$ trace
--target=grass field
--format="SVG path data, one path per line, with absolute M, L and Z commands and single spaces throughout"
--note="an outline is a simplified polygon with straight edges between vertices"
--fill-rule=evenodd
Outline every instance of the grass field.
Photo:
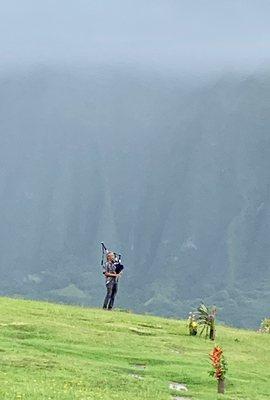
M 186 322 L 118 311 L 113 312 L 39 302 L 0 298 L 1 309 L 0 332 L 0 350 L 1 370 L 0 399 L 63 400 L 67 399 L 86 400 L 132 400 L 168 400 L 178 396 L 196 400 L 226 399 L 235 400 L 265 400 L 270 398 L 270 335 L 218 326 L 216 343 L 222 346 L 229 365 L 227 390 L 225 395 L 216 395 L 216 381 L 207 375 L 210 368 L 208 356 L 214 343 L 198 337 L 190 337 L 187 333 Z M 187 384 L 188 392 L 173 391 L 168 387 L 171 381 Z

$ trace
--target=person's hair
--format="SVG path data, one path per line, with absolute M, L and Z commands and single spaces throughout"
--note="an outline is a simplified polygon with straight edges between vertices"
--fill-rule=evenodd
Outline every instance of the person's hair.
M 114 257 L 114 253 L 110 251 L 110 252 L 107 253 L 107 260 L 112 257 Z

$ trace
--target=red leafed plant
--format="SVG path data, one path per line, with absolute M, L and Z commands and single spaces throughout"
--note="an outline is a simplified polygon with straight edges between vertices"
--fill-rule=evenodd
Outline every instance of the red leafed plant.
M 222 348 L 216 345 L 210 355 L 211 362 L 213 367 L 209 374 L 214 377 L 218 380 L 218 392 L 220 393 L 224 393 L 225 389 L 225 377 L 227 370 L 227 363 L 225 357 L 224 357 Z

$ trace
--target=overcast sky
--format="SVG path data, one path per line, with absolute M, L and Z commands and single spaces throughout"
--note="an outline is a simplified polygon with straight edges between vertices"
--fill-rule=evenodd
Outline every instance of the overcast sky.
M 1 66 L 48 63 L 72 63 L 80 65 L 91 62 L 98 63 L 131 63 L 142 66 L 152 66 L 156 68 L 191 69 L 221 69 L 225 67 L 236 68 L 256 68 L 269 62 L 270 58 L 270 0 L 94 0 L 0 0 L 1 9 L 0 40 L 0 60 Z

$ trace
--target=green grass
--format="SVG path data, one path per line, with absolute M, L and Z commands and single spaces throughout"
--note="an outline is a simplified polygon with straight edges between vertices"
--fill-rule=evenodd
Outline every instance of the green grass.
M 216 394 L 216 381 L 207 375 L 210 368 L 208 356 L 213 347 L 213 342 L 187 335 L 186 322 L 134 314 L 117 311 L 113 312 L 39 302 L 0 298 L 1 309 L 0 330 L 0 358 L 1 362 L 0 379 L 0 399 L 71 400 L 117 400 L 170 400 L 173 395 L 186 396 L 194 400 L 228 399 L 233 400 L 265 400 L 270 398 L 270 335 L 218 326 L 217 331 L 217 343 L 223 347 L 229 366 L 227 391 L 224 396 Z M 170 380 L 186 384 L 189 390 L 183 394 L 171 391 L 169 387 Z M 141 364 L 146 368 L 138 368 Z M 137 374 L 143 378 L 138 380 Z

